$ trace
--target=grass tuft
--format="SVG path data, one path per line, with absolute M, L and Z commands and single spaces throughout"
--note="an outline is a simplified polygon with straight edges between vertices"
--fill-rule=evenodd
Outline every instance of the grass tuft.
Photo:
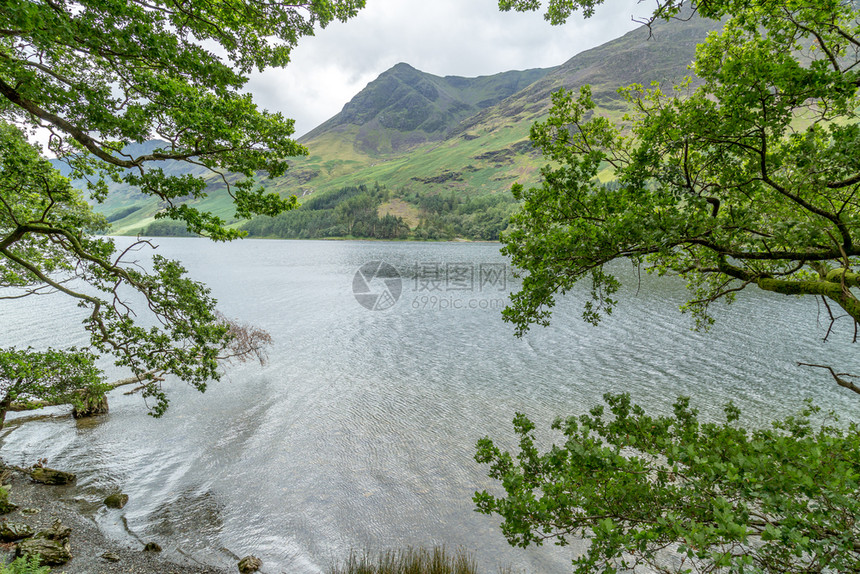
M 374 556 L 368 553 L 359 553 L 352 551 L 345 564 L 336 564 L 328 570 L 328 574 L 477 574 L 477 563 L 471 554 L 461 548 L 451 555 L 444 547 L 435 547 L 431 550 L 410 547 L 405 549 L 385 551 Z

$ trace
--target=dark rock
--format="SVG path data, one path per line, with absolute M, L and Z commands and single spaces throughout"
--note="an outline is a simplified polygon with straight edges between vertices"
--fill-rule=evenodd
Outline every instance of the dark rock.
M 36 537 L 26 539 L 17 544 L 17 555 L 26 557 L 39 556 L 41 564 L 45 565 L 54 566 L 61 565 L 69 561 L 72 557 L 68 540 L 54 540 L 46 538 Z
M 36 467 L 29 472 L 32 480 L 45 484 L 54 485 L 63 485 L 71 483 L 77 479 L 75 474 L 48 468 L 46 467 Z
M 128 494 L 118 493 L 114 493 L 105 498 L 104 503 L 107 507 L 116 509 L 120 509 L 124 507 L 127 503 L 129 499 Z
M 88 396 L 83 400 L 83 404 L 74 406 L 72 414 L 75 419 L 90 417 L 109 413 L 107 396 L 103 394 L 95 396 Z
M 144 547 L 143 551 L 154 552 L 161 552 L 162 550 L 161 546 L 158 544 L 154 542 L 147 542 Z
M 250 574 L 258 571 L 262 566 L 262 561 L 258 558 L 250 555 L 241 559 L 238 563 L 238 569 L 241 574 Z
M 71 528 L 63 525 L 58 518 L 49 529 L 43 530 L 36 533 L 35 537 L 58 541 L 67 540 L 71 534 Z
M 25 538 L 32 537 L 34 533 L 33 529 L 29 525 L 21 523 L 5 522 L 0 523 L 0 541 L 5 542 L 13 542 Z
M 112 562 L 119 562 L 121 559 L 121 557 L 115 553 L 109 551 L 104 553 L 100 556 L 100 557 L 105 560 Z

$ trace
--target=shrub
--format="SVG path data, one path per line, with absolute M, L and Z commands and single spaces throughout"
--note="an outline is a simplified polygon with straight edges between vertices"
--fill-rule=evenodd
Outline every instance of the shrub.
M 40 566 L 40 560 L 38 556 L 20 557 L 16 559 L 11 563 L 7 565 L 0 565 L 0 574 L 50 574 L 50 567 L 46 566 Z

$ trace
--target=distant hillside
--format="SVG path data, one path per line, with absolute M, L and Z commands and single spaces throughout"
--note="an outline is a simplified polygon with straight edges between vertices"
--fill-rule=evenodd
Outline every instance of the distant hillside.
M 632 83 L 648 85 L 653 81 L 673 85 L 687 75 L 697 46 L 718 23 L 694 18 L 689 21 L 657 22 L 650 31 L 645 26 L 596 48 L 578 54 L 557 68 L 526 70 L 472 78 L 433 76 L 402 63 L 383 73 L 346 104 L 341 112 L 299 139 L 311 151 L 309 156 L 292 160 L 290 169 L 284 176 L 263 182 L 266 187 L 283 195 L 298 195 L 302 203 L 320 194 L 340 198 L 340 190 L 365 185 L 385 188 L 388 199 L 378 206 L 380 219 L 390 212 L 403 215 L 412 237 L 417 228 L 435 221 L 427 237 L 457 235 L 472 224 L 443 225 L 438 217 L 451 215 L 428 208 L 432 196 L 488 197 L 500 193 L 508 198 L 511 183 L 536 184 L 544 160 L 528 140 L 530 126 L 548 113 L 551 93 L 562 87 L 573 90 L 590 83 L 598 105 L 611 115 L 620 114 L 627 108 L 615 90 Z M 178 233 L 179 229 L 150 228 L 158 206 L 151 198 L 145 201 L 131 190 L 125 190 L 97 208 L 114 220 L 115 233 L 159 232 Z M 222 185 L 213 179 L 208 198 L 195 201 L 195 207 L 209 210 L 230 221 L 233 216 L 232 204 Z M 298 216 L 291 216 L 290 223 L 250 226 L 263 235 L 277 234 L 273 229 L 294 229 Z M 459 213 L 485 203 L 468 201 L 453 210 Z M 475 237 L 487 235 L 486 229 L 498 227 L 494 223 L 475 233 Z M 493 200 L 485 205 L 512 207 L 507 199 L 500 204 Z
M 152 197 L 142 194 L 138 189 L 108 181 L 110 191 L 106 203 L 94 205 L 97 212 L 102 213 L 112 225 L 112 230 L 116 233 L 136 233 L 155 221 L 153 217 L 160 207 L 158 201 Z M 231 203 L 223 192 L 223 184 L 214 178 L 206 168 L 178 161 L 158 161 L 149 164 L 151 168 L 159 168 L 169 175 L 180 175 L 189 174 L 207 177 L 211 177 L 212 183 L 208 189 L 211 197 L 206 200 L 210 205 L 214 202 L 226 204 Z M 126 155 L 133 157 L 148 154 L 166 143 L 158 140 L 152 140 L 127 146 L 123 151 Z M 171 228 L 171 235 L 183 234 L 184 228 L 176 229 L 179 224 L 165 221 L 157 225 L 161 230 Z M 54 159 L 50 161 L 59 172 L 68 177 L 71 170 L 65 162 Z M 79 187 L 84 188 L 85 182 L 75 182 Z
M 327 133 L 332 132 L 354 139 L 354 145 L 362 152 L 376 156 L 409 150 L 423 143 L 441 140 L 463 120 L 497 103 L 546 76 L 553 69 L 535 69 L 523 71 L 511 71 L 489 76 L 470 78 L 452 76 L 440 77 L 422 72 L 405 63 L 399 63 L 379 76 L 344 106 L 341 112 L 304 136 L 303 141 L 312 141 Z
M 649 84 L 654 80 L 672 85 L 690 73 L 688 67 L 694 58 L 695 48 L 717 24 L 711 21 L 694 18 L 689 21 L 656 22 L 651 30 L 641 27 L 601 46 L 577 55 L 518 91 L 447 128 L 443 139 L 434 141 L 422 130 L 400 130 L 395 136 L 403 141 L 427 139 L 426 143 L 411 150 L 380 152 L 382 145 L 370 152 L 366 134 L 378 134 L 378 113 L 384 113 L 385 107 L 362 107 L 361 102 L 376 101 L 377 85 L 389 85 L 392 77 L 410 77 L 418 84 L 436 77 L 420 73 L 405 65 L 399 65 L 383 74 L 354 98 L 340 113 L 300 140 L 311 150 L 311 156 L 294 162 L 294 170 L 272 184 L 281 192 L 301 195 L 368 182 L 378 182 L 393 190 L 402 189 L 425 192 L 450 190 L 462 193 L 492 193 L 507 190 L 515 180 L 534 184 L 543 159 L 531 149 L 528 139 L 530 125 L 546 114 L 551 104 L 551 93 L 561 88 L 576 90 L 586 83 L 591 84 L 598 105 L 611 113 L 620 113 L 627 107 L 615 90 L 631 83 Z M 368 123 L 359 125 L 346 120 L 359 121 L 362 115 L 349 111 L 356 108 L 367 110 Z M 500 80 L 504 75 L 473 79 L 473 81 Z
M 591 85 L 595 101 L 604 109 L 626 110 L 626 104 L 617 92 L 618 88 L 636 83 L 648 87 L 654 80 L 671 87 L 690 74 L 689 66 L 694 60 L 696 45 L 704 40 L 708 33 L 719 26 L 717 22 L 693 17 L 689 21 L 657 21 L 649 28 L 643 26 L 600 46 L 576 55 L 544 77 L 497 105 L 473 117 L 459 125 L 461 133 L 482 126 L 525 120 L 530 122 L 546 114 L 551 103 L 551 94 L 562 88 L 575 91 L 584 85 Z

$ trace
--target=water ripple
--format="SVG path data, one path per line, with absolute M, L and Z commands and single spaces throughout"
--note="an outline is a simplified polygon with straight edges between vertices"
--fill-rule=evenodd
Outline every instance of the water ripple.
M 534 328 L 520 340 L 494 310 L 417 308 L 411 303 L 418 294 L 408 272 L 418 262 L 505 263 L 494 245 L 257 241 L 215 246 L 198 240 L 163 240 L 163 251 L 181 258 L 194 276 L 209 283 L 224 312 L 269 330 L 275 341 L 267 367 L 241 366 L 203 395 L 186 386 L 169 382 L 172 407 L 161 421 L 147 417 L 139 398 L 112 393 L 110 415 L 91 422 L 76 422 L 56 408 L 52 417 L 18 423 L 14 414 L 0 435 L 5 461 L 25 465 L 47 455 L 53 465 L 77 471 L 84 498 L 95 508 L 103 493 L 122 488 L 131 498 L 122 513 L 96 513 L 99 522 L 111 535 L 154 538 L 169 550 L 222 566 L 250 552 L 261 557 L 270 570 L 315 574 L 353 549 L 382 550 L 399 546 L 444 544 L 473 550 L 488 572 L 503 563 L 527 571 L 566 572 L 577 548 L 510 549 L 501 535 L 496 520 L 472 512 L 472 492 L 495 486 L 473 459 L 475 440 L 487 434 L 503 445 L 514 446 L 510 422 L 516 412 L 525 412 L 541 425 L 541 439 L 556 440 L 544 427 L 555 417 L 584 413 L 607 392 L 627 391 L 646 406 L 667 414 L 676 395 L 688 394 L 707 417 L 719 417 L 721 405 L 732 399 L 745 407 L 751 423 L 793 412 L 808 395 L 856 420 L 860 414 L 857 404 L 819 374 L 796 367 L 797 359 L 853 365 L 856 355 L 843 336 L 823 345 L 815 303 L 752 292 L 731 307 L 715 309 L 719 320 L 710 333 L 692 332 L 690 319 L 677 311 L 687 292 L 680 283 L 633 275 L 625 265 L 618 275 L 631 284 L 616 312 L 595 329 L 579 319 L 585 294 L 576 290 L 558 303 L 551 328 Z M 353 273 L 369 260 L 384 260 L 403 272 L 402 299 L 388 311 L 367 311 L 354 300 L 351 290 Z M 3 344 L 60 344 L 62 337 L 29 338 L 34 331 L 19 327 L 38 318 L 41 333 L 69 331 L 62 302 L 53 307 L 4 307 Z

